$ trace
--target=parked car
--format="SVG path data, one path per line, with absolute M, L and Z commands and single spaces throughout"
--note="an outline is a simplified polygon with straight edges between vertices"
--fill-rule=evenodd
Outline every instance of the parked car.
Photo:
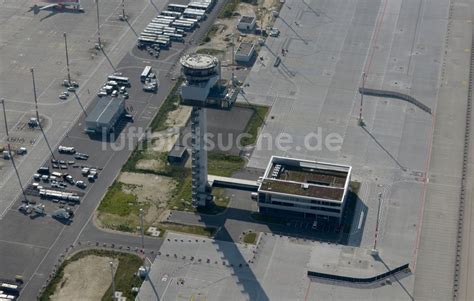
M 87 185 L 84 181 L 77 181 L 76 184 L 76 186 L 82 189 L 84 189 L 88 186 Z

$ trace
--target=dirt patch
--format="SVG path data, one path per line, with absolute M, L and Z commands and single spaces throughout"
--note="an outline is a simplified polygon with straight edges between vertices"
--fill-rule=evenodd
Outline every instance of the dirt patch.
M 180 104 L 176 110 L 169 112 L 167 118 L 166 122 L 165 122 L 167 126 L 172 127 L 184 127 L 190 117 L 191 111 L 192 111 L 192 107 L 188 106 L 181 106 Z
M 142 159 L 144 160 L 139 160 L 136 165 L 136 168 L 142 170 L 152 171 L 156 171 L 162 168 L 163 167 L 163 163 L 159 160 L 151 159 Z
M 159 218 L 161 214 L 165 209 L 167 205 L 167 202 L 170 198 L 172 192 L 176 185 L 176 182 L 171 178 L 162 176 L 138 173 L 123 172 L 120 176 L 118 180 L 125 185 L 123 187 L 124 192 L 130 193 L 136 195 L 138 203 L 145 203 L 150 205 L 145 215 L 145 223 L 151 223 L 156 222 Z
M 255 42 L 260 36 L 250 33 L 241 34 L 236 28 L 241 16 L 254 16 L 257 20 L 257 27 L 264 28 L 272 27 L 275 19 L 273 16 L 273 11 L 277 10 L 279 5 L 279 0 L 264 0 L 259 2 L 259 5 L 253 5 L 246 3 L 240 3 L 237 8 L 234 17 L 222 19 L 217 19 L 213 26 L 217 27 L 214 35 L 212 36 L 210 41 L 199 46 L 196 50 L 203 49 L 213 49 L 221 51 L 223 53 L 216 55 L 223 63 L 224 66 L 232 63 L 232 40 L 234 40 L 235 48 L 242 42 Z
M 92 255 L 90 255 L 73 262 L 66 266 L 64 270 L 64 275 L 56 289 L 55 293 L 51 296 L 51 300 L 56 301 L 64 301 L 101 300 L 110 285 L 112 281 L 109 262 L 112 261 L 116 267 L 118 264 L 118 260 L 107 257 L 103 257 Z

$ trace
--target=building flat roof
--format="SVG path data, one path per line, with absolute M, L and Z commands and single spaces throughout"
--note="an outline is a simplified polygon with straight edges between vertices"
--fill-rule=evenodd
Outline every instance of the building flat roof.
M 270 160 L 261 184 L 258 190 L 273 193 L 279 193 L 314 198 L 318 198 L 333 201 L 342 201 L 344 196 L 345 190 L 348 186 L 348 182 L 350 177 L 351 167 L 347 166 L 321 162 L 279 157 L 274 156 Z
M 254 46 L 253 43 L 245 42 L 241 42 L 236 52 L 237 55 L 242 55 L 246 56 L 250 55 L 253 50 Z
M 255 17 L 251 16 L 242 16 L 239 22 L 240 23 L 244 23 L 248 24 L 252 23 L 255 19 Z
M 183 157 L 186 151 L 186 147 L 182 145 L 176 144 L 175 144 L 168 154 L 168 157 L 181 158 Z
M 304 184 L 277 180 L 268 179 L 264 179 L 259 190 L 263 191 L 290 194 L 308 197 L 316 197 L 329 200 L 342 200 L 344 192 L 344 188 L 327 187 L 315 185 L 308 185 L 303 187 Z
M 123 108 L 123 104 L 125 100 L 121 97 L 114 97 L 108 96 L 106 97 L 102 97 L 98 102 L 92 111 L 88 115 L 85 120 L 86 123 L 91 123 L 110 124 L 118 112 Z

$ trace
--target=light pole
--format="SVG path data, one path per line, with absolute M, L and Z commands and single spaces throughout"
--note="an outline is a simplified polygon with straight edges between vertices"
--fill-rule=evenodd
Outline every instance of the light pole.
M 125 14 L 125 0 L 122 0 L 122 15 L 121 17 L 122 21 L 126 21 L 127 20 L 127 16 Z
M 24 190 L 20 176 L 16 166 L 14 158 L 12 154 L 10 145 L 9 140 L 8 124 L 7 121 L 5 105 L 5 100 L 1 99 L 4 117 L 5 127 L 7 139 L 7 142 L 8 156 L 11 161 L 13 166 L 23 195 L 25 201 L 28 202 L 28 199 L 27 199 L 25 190 Z
M 71 83 L 70 71 L 69 62 L 68 51 L 67 40 L 67 36 L 65 32 L 63 33 L 64 37 L 65 44 L 66 58 L 67 70 L 68 76 L 68 80 L 70 86 Z
M 358 121 L 360 126 L 364 126 L 365 124 L 363 120 L 362 111 L 363 113 L 363 102 L 364 94 L 365 84 L 366 74 L 365 71 L 362 75 L 362 90 L 360 94 L 361 94 L 360 102 L 360 106 L 359 119 Z
M 102 47 L 102 45 L 100 35 L 100 26 L 99 9 L 99 0 L 96 0 L 96 6 L 97 18 L 97 22 L 98 38 L 98 48 L 101 49 Z
M 115 300 L 116 300 L 115 295 L 115 288 L 114 271 L 114 266 L 112 261 L 110 261 L 109 264 L 110 264 L 112 280 L 112 299 Z
M 49 149 L 53 159 L 55 159 L 54 153 L 51 147 L 44 131 L 41 124 L 39 116 L 37 99 L 36 90 L 34 73 L 34 69 L 32 67 L 30 70 L 32 75 L 33 89 L 35 105 L 36 116 L 38 124 L 46 143 Z
M 144 219 L 143 221 L 144 216 L 144 212 L 142 208 L 140 208 L 140 214 L 141 230 L 141 241 L 142 251 L 143 255 L 145 253 L 144 246 Z

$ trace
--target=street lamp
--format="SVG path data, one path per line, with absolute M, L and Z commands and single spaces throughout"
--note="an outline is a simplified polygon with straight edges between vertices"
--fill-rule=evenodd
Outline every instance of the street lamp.
M 66 59 L 67 68 L 68 78 L 68 82 L 70 86 L 71 84 L 71 80 L 70 71 L 69 62 L 68 51 L 67 40 L 67 36 L 65 32 L 63 34 L 65 43 Z
M 360 94 L 361 94 L 360 103 L 360 107 L 359 118 L 358 122 L 360 126 L 364 126 L 365 124 L 363 120 L 362 112 L 363 110 L 363 102 L 365 86 L 366 75 L 365 71 L 362 75 L 362 90 Z
M 36 116 L 38 125 L 47 145 L 53 159 L 56 159 L 53 151 L 50 145 L 41 123 L 39 115 L 37 98 L 35 82 L 34 69 L 32 68 L 30 69 L 32 76 L 33 90 L 35 105 Z
M 114 271 L 114 266 L 112 261 L 110 261 L 109 264 L 110 264 L 112 280 L 112 299 L 115 300 L 116 300 L 115 295 L 115 288 Z
M 96 0 L 96 5 L 97 21 L 98 38 L 98 48 L 101 49 L 102 47 L 102 45 L 100 35 L 100 26 L 99 9 L 99 0 Z
M 122 16 L 121 14 L 120 18 L 122 21 L 126 21 L 127 20 L 127 16 L 125 14 L 125 0 L 122 0 L 122 4 L 121 2 L 122 8 Z
M 12 162 L 21 190 L 25 201 L 28 202 L 28 200 L 26 196 L 26 193 L 23 187 L 21 179 L 17 168 L 15 162 L 15 160 L 12 154 L 11 147 L 9 141 L 9 136 L 7 119 L 5 105 L 5 100 L 1 99 L 3 110 L 5 126 L 7 141 L 8 157 Z
M 144 219 L 143 221 L 144 215 L 144 211 L 141 207 L 140 210 L 140 214 L 141 230 L 141 243 L 142 251 L 143 255 L 145 253 L 144 246 Z

